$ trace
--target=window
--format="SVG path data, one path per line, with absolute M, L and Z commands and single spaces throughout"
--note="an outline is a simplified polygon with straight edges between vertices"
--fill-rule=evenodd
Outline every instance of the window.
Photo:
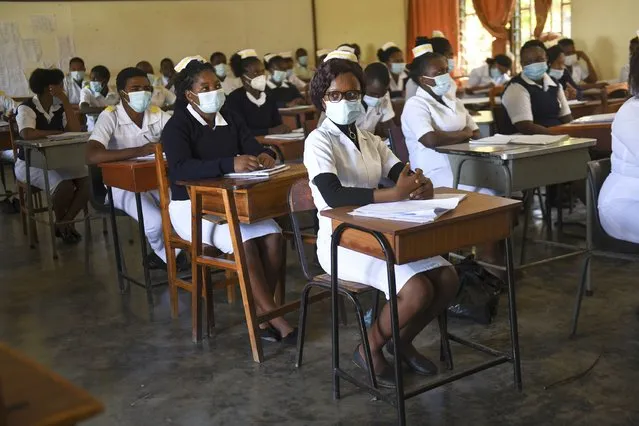
M 460 0 L 460 50 L 459 55 L 460 61 L 459 65 L 463 75 L 467 75 L 474 69 L 484 64 L 486 59 L 492 56 L 492 43 L 494 38 L 482 25 L 475 11 L 472 0 Z

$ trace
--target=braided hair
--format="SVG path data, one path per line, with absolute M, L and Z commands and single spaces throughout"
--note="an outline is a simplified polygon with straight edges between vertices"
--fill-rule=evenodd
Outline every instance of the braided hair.
M 186 108 L 189 103 L 186 97 L 185 92 L 191 89 L 198 75 L 205 71 L 210 71 L 214 73 L 214 67 L 208 62 L 201 62 L 197 60 L 191 60 L 186 66 L 186 67 L 179 72 L 176 77 L 175 84 L 176 91 L 175 92 L 177 98 L 176 101 L 176 108 Z

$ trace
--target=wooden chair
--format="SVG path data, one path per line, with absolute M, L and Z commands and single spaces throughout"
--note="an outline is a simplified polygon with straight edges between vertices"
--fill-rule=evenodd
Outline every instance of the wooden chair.
M 178 288 L 188 291 L 194 300 L 198 297 L 204 297 L 204 308 L 207 321 L 206 332 L 209 337 L 215 324 L 214 317 L 213 296 L 210 276 L 206 267 L 202 267 L 203 285 L 201 296 L 194 294 L 194 285 L 183 277 L 179 277 L 177 271 L 175 250 L 180 249 L 189 254 L 191 247 L 191 243 L 179 237 L 174 231 L 171 224 L 168 207 L 170 202 L 169 186 L 166 167 L 163 155 L 162 145 L 158 143 L 155 147 L 155 157 L 163 232 L 167 259 L 167 270 L 171 309 L 171 316 L 176 319 L 178 315 Z M 227 271 L 225 279 L 214 284 L 216 288 L 226 288 L 228 303 L 232 304 L 235 300 L 235 289 L 238 282 L 233 272 Z M 198 309 L 192 309 L 192 332 L 193 340 L 197 341 L 196 337 L 202 314 Z M 206 254 L 213 257 L 219 257 L 223 254 L 214 247 L 206 246 L 204 248 Z M 200 307 L 200 303 L 192 303 L 192 307 Z
M 488 94 L 489 100 L 489 104 L 491 108 L 491 109 L 496 105 L 497 105 L 496 99 L 497 97 L 502 95 L 506 87 L 502 86 L 495 86 L 490 90 Z
M 389 130 L 389 140 L 391 149 L 400 160 L 405 163 L 409 161 L 409 153 L 406 145 L 405 138 L 402 132 L 401 127 L 394 127 Z

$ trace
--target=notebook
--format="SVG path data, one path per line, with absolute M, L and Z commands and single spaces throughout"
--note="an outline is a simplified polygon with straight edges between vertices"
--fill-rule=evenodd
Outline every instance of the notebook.
M 387 203 L 375 203 L 360 207 L 348 213 L 355 216 L 392 220 L 425 224 L 433 221 L 445 213 L 455 209 L 458 205 L 466 196 L 466 194 L 437 194 L 433 199 L 427 200 L 411 200 Z
M 577 124 L 600 123 L 613 123 L 616 113 L 607 113 L 605 114 L 598 114 L 586 116 L 581 117 L 572 121 L 573 124 Z
M 574 99 L 576 100 L 571 100 L 567 101 L 567 104 L 570 106 L 572 106 L 584 104 L 586 103 L 586 101 L 582 101 L 578 100 Z
M 273 134 L 264 136 L 265 141 L 266 140 L 303 140 L 305 136 L 304 135 L 303 133 L 299 133 L 295 132 L 296 133 L 280 134 Z
M 132 160 L 140 161 L 144 161 L 155 160 L 155 154 L 149 154 L 149 155 L 137 157 L 133 158 Z M 167 154 L 163 153 L 163 157 L 166 161 L 166 155 Z
M 535 145 L 548 145 L 564 141 L 570 139 L 570 135 L 510 135 L 494 134 L 496 135 L 476 140 L 471 140 L 470 145 L 501 145 L 512 144 Z
M 279 111 L 284 112 L 292 111 L 309 109 L 312 106 L 308 105 L 298 105 L 300 106 L 287 107 L 279 108 Z
M 234 178 L 263 178 L 272 176 L 279 173 L 283 172 L 289 168 L 289 166 L 285 164 L 281 164 L 269 169 L 262 169 L 256 170 L 252 172 L 243 172 L 229 173 L 224 175 L 225 177 Z
M 87 132 L 66 132 L 64 133 L 55 135 L 51 135 L 47 136 L 47 139 L 55 141 L 74 139 L 84 137 L 89 137 L 91 133 Z

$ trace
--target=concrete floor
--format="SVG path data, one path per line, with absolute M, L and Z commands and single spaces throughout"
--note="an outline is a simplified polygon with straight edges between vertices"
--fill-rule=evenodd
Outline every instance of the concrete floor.
M 106 412 L 86 425 L 154 426 L 161 425 L 394 425 L 395 412 L 388 404 L 374 400 L 344 383 L 342 401 L 332 401 L 330 367 L 329 303 L 312 306 L 303 369 L 294 368 L 295 349 L 266 343 L 266 361 L 261 366 L 252 361 L 240 301 L 233 306 L 226 304 L 224 293 L 216 294 L 216 335 L 198 346 L 190 342 L 189 295 L 182 294 L 180 320 L 170 319 L 166 286 L 153 291 L 154 306 L 149 306 L 143 289 L 135 287 L 124 297 L 118 291 L 110 236 L 102 236 L 100 222 L 95 222 L 91 248 L 91 275 L 84 273 L 82 247 L 60 247 L 60 260 L 53 262 L 44 228 L 40 228 L 41 242 L 33 251 L 26 243 L 17 215 L 0 217 L 0 339 L 90 391 L 106 404 Z M 636 287 L 639 264 L 596 258 L 593 270 L 594 296 L 585 300 L 577 340 L 567 339 L 580 261 L 576 258 L 529 269 L 517 283 L 524 390 L 520 393 L 513 390 L 511 366 L 503 365 L 407 401 L 408 425 L 638 425 L 637 393 L 639 389 L 639 332 L 637 313 L 639 298 Z M 450 330 L 498 347 L 508 347 L 507 300 L 502 298 L 497 322 L 487 327 L 452 320 Z M 351 368 L 350 355 L 359 337 L 352 320 L 342 332 L 342 364 Z M 438 342 L 436 329 L 429 327 L 419 338 L 418 347 L 437 360 Z M 293 252 L 289 257 L 289 297 L 297 296 L 303 283 Z M 546 390 L 544 386 L 587 369 L 601 354 L 601 359 L 589 375 L 572 383 Z M 453 344 L 457 369 L 485 359 Z M 138 246 L 125 246 L 129 269 L 140 271 Z M 539 256 L 553 252 L 536 246 L 532 254 Z M 128 230 L 124 218 L 119 229 Z M 297 323 L 296 314 L 289 321 Z

